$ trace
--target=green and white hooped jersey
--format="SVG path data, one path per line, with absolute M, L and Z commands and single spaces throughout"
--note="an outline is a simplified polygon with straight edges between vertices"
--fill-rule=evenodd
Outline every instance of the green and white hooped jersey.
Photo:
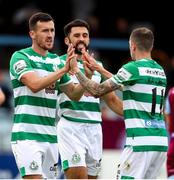
M 127 137 L 126 140 L 126 146 L 133 146 L 133 151 L 167 151 L 168 144 L 167 135 L 163 114 L 163 109 L 164 99 L 166 84 L 166 78 L 165 73 L 162 67 L 157 63 L 154 60 L 142 59 L 141 60 L 129 62 L 120 69 L 116 75 L 112 77 L 113 81 L 118 84 L 119 83 L 124 85 L 123 96 L 124 114 L 126 130 Z
M 85 94 L 81 97 L 80 101 L 71 101 L 64 93 L 60 93 L 58 96 L 58 114 L 59 118 L 64 119 L 71 121 L 77 122 L 88 123 L 101 123 L 102 119 L 101 118 L 100 103 L 100 99 L 99 98 L 95 98 L 87 93 L 83 93 Z M 100 83 L 102 79 L 101 75 L 97 72 L 95 71 L 93 76 L 92 77 L 93 80 L 99 83 Z M 78 66 L 83 73 L 84 73 L 84 69 L 83 66 L 82 61 L 78 61 Z M 79 83 L 79 82 L 75 75 L 71 77 L 74 83 Z M 66 55 L 64 55 L 60 57 L 60 58 L 64 64 L 65 63 L 66 57 Z
M 23 140 L 29 139 L 30 140 L 36 140 L 41 142 L 45 142 L 56 143 L 57 141 L 57 133 L 55 123 L 56 110 L 56 106 L 58 90 L 58 85 L 63 85 L 69 83 L 71 79 L 68 75 L 64 75 L 60 80 L 46 88 L 36 93 L 34 93 L 26 86 L 20 81 L 21 77 L 25 74 L 29 72 L 33 72 L 33 71 L 37 72 L 40 77 L 44 77 L 53 72 L 58 68 L 64 67 L 59 58 L 56 54 L 49 53 L 44 57 L 38 54 L 30 47 L 30 48 L 23 49 L 14 53 L 11 58 L 10 65 L 10 75 L 13 88 L 15 105 L 14 119 L 14 123 L 12 131 L 12 141 Z

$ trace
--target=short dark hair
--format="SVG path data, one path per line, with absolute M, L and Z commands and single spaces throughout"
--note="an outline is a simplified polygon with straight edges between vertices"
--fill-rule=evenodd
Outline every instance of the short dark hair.
M 90 29 L 89 24 L 85 21 L 81 19 L 76 19 L 70 22 L 66 25 L 64 27 L 64 35 L 67 36 L 68 36 L 68 35 L 71 31 L 72 27 L 86 27 L 89 32 Z
M 35 27 L 38 21 L 43 22 L 53 21 L 54 22 L 53 18 L 51 17 L 52 16 L 46 13 L 40 12 L 38 12 L 34 14 L 30 17 L 29 22 L 29 30 L 33 30 Z
M 139 27 L 141 28 L 137 28 L 133 30 L 130 36 L 130 40 L 136 43 L 137 47 L 140 51 L 151 51 L 153 47 L 154 41 L 154 36 L 152 31 L 146 27 Z

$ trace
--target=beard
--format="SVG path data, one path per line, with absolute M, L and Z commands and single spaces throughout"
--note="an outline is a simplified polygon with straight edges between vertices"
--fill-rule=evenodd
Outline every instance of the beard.
M 41 48 L 47 51 L 48 51 L 52 50 L 53 46 L 47 46 L 44 45 L 40 46 Z
M 50 51 L 53 47 L 53 45 L 54 41 L 48 42 L 50 43 L 46 42 L 45 42 L 41 40 L 37 40 L 37 45 L 42 49 L 46 51 Z
M 79 55 L 82 55 L 82 52 L 81 52 L 84 47 L 86 51 L 88 50 L 88 46 L 82 41 L 79 41 L 74 48 L 75 48 L 75 53 Z

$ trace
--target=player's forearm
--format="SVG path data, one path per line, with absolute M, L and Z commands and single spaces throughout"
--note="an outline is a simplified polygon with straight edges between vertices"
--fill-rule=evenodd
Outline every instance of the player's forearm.
M 97 71 L 103 76 L 107 78 L 110 78 L 114 75 L 108 71 L 103 67 L 100 66 L 100 67 Z
M 60 69 L 52 73 L 47 76 L 43 77 L 33 76 L 32 74 L 31 79 L 27 78 L 27 79 L 24 78 L 23 77 L 22 82 L 30 88 L 33 93 L 36 93 L 54 83 L 63 76 L 66 72 L 67 71 L 64 68 Z M 30 80 L 27 80 L 28 79 Z
M 56 71 L 45 77 L 44 76 L 42 87 L 39 88 L 42 89 L 43 89 L 54 83 L 62 77 L 66 72 L 67 71 L 63 68 L 61 69 L 60 69 Z
M 110 81 L 106 81 L 101 84 L 96 83 L 95 81 L 91 80 L 86 77 L 85 76 L 84 74 L 79 71 L 81 70 L 77 70 L 75 74 L 77 78 L 81 84 L 84 88 L 85 89 L 95 97 L 99 97 L 105 94 L 107 94 L 107 93 L 119 88 L 121 86 L 119 85 L 118 85 L 114 83 L 109 80 Z
M 76 87 L 75 85 L 73 91 L 72 89 L 71 98 L 70 96 L 71 100 L 78 101 L 79 101 L 82 96 L 83 95 L 85 90 L 82 86 L 81 84 L 77 84 Z
M 115 96 L 110 103 L 107 104 L 112 111 L 121 116 L 123 116 L 123 102 L 116 96 Z

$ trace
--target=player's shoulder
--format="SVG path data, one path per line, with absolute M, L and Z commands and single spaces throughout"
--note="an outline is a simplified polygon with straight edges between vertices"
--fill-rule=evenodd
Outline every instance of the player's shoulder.
M 156 63 L 157 68 L 158 68 L 164 71 L 164 69 L 157 61 L 153 60 L 151 60 L 155 63 Z
M 122 66 L 124 69 L 137 69 L 137 65 L 138 66 L 136 62 L 137 61 L 132 61 L 134 60 L 128 62 Z
M 31 52 L 31 48 L 27 47 L 29 48 L 25 48 L 17 50 L 12 54 L 12 56 L 16 56 L 16 55 L 30 53 Z
M 27 59 L 29 54 L 31 54 L 31 48 L 23 48 L 25 49 L 21 49 L 14 52 L 11 57 L 11 61 L 16 61 L 18 59 Z

